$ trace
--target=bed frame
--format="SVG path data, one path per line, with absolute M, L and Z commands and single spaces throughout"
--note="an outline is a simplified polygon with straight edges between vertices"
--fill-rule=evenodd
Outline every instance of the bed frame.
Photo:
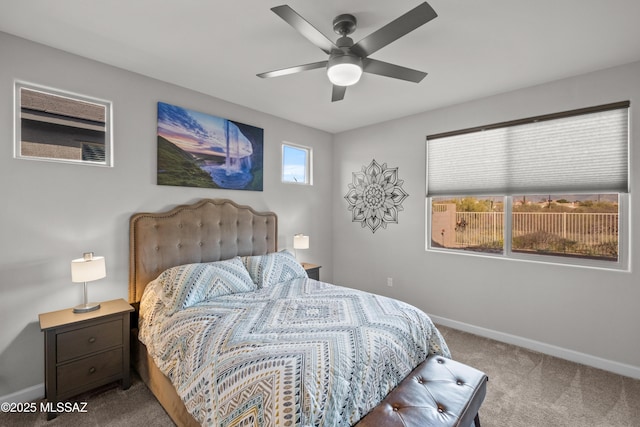
M 271 212 L 257 212 L 247 206 L 242 206 L 225 199 L 204 199 L 190 205 L 181 205 L 166 212 L 134 214 L 130 220 L 130 258 L 129 301 L 136 309 L 136 315 L 145 286 L 167 268 L 188 263 L 211 262 L 240 256 L 261 255 L 277 251 L 277 215 Z M 438 370 L 443 359 L 428 358 L 357 425 L 367 426 L 389 426 L 422 427 L 426 425 L 457 426 L 473 423 L 473 418 L 479 426 L 477 413 L 486 392 L 486 375 L 474 369 L 452 361 L 446 365 L 446 375 L 456 377 L 449 381 L 431 381 L 431 377 L 440 378 Z M 131 337 L 132 363 L 142 379 L 175 423 L 180 426 L 199 426 L 196 420 L 191 416 L 169 380 L 159 369 L 148 354 L 146 348 L 137 338 L 137 317 L 134 317 Z M 440 412 L 444 407 L 448 407 L 446 416 L 433 421 L 433 414 Z M 433 402 L 434 394 L 442 397 L 436 407 L 423 401 Z M 423 376 L 432 387 L 428 390 L 423 385 Z M 460 388 L 461 378 L 465 378 L 467 387 Z
M 260 255 L 277 251 L 277 215 L 272 212 L 258 212 L 247 206 L 243 206 L 226 199 L 204 199 L 189 205 L 181 205 L 162 213 L 136 213 L 130 219 L 130 247 L 129 300 L 137 311 L 145 286 L 167 268 L 183 264 L 218 261 L 239 256 Z M 147 352 L 145 347 L 137 338 L 137 317 L 135 317 L 131 337 L 132 363 L 142 379 L 176 424 L 182 426 L 195 426 L 199 425 L 189 413 L 170 381 L 156 366 Z

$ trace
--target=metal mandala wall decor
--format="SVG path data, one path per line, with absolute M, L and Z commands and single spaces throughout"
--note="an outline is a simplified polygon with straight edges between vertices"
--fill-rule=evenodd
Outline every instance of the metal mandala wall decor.
M 403 211 L 402 202 L 409 196 L 402 188 L 404 181 L 398 178 L 398 168 L 387 168 L 386 162 L 381 165 L 373 159 L 369 166 L 363 166 L 360 172 L 352 172 L 352 183 L 348 184 L 349 191 L 344 197 L 350 205 L 346 208 L 352 212 L 352 222 L 360 222 L 362 227 L 368 226 L 373 233 L 381 227 L 386 229 L 388 223 L 398 223 L 398 211 Z

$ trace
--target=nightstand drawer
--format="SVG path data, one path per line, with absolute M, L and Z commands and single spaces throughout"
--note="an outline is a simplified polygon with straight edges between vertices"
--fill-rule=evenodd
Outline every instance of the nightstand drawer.
M 122 376 L 123 364 L 123 352 L 122 348 L 115 349 L 60 366 L 57 370 L 57 394 L 62 395 L 75 389 L 86 388 L 90 388 L 91 384 L 105 380 L 110 377 Z
M 78 357 L 96 352 L 112 347 L 122 345 L 123 340 L 122 333 L 123 329 L 122 318 L 115 320 L 84 328 L 58 334 L 57 337 L 57 362 L 60 363 Z
M 82 313 L 76 313 L 71 308 L 39 314 L 40 328 L 44 331 L 45 353 L 45 397 L 49 402 L 54 403 L 115 381 L 120 381 L 123 390 L 130 387 L 130 356 L 129 351 L 130 313 L 135 309 L 123 299 L 100 302 L 100 309 Z M 49 420 L 56 417 L 56 411 L 49 411 L 46 416 Z

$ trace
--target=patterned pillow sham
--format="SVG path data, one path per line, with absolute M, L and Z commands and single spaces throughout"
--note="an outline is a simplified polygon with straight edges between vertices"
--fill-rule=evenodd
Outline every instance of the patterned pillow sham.
M 251 256 L 243 257 L 242 260 L 254 283 L 260 288 L 269 287 L 281 282 L 288 281 L 297 278 L 307 278 L 308 276 L 305 270 L 302 266 L 295 258 L 293 254 L 285 250 L 281 251 L 259 256 Z
M 256 286 L 239 257 L 218 262 L 189 264 L 173 267 L 166 270 L 158 277 L 162 291 L 162 300 L 167 309 L 171 313 L 190 307 L 200 302 L 216 297 L 236 293 L 250 292 L 256 290 Z

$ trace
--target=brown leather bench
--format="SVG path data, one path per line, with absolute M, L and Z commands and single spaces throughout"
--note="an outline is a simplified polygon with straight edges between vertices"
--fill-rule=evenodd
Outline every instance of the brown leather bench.
M 482 372 L 456 361 L 437 356 L 430 356 L 394 389 L 386 398 L 354 426 L 357 427 L 414 427 L 443 426 L 480 427 L 478 411 L 485 397 L 488 377 Z

